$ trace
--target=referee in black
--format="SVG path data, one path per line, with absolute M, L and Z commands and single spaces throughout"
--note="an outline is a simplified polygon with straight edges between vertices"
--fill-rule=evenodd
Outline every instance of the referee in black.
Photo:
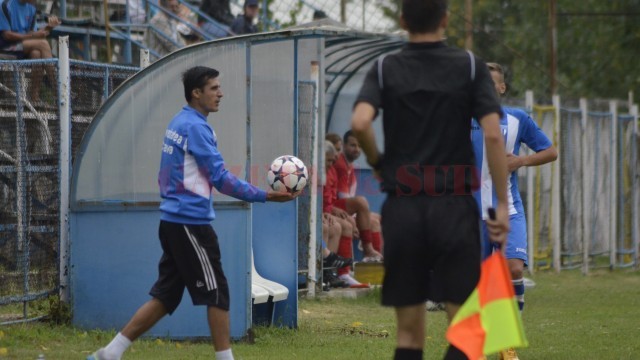
M 382 305 L 395 307 L 397 322 L 397 346 L 394 359 L 422 359 L 425 336 L 425 303 L 427 298 L 444 303 L 450 321 L 478 283 L 480 271 L 480 249 L 479 216 L 472 190 L 478 183 L 474 170 L 474 155 L 470 138 L 471 117 L 479 119 L 484 131 L 487 156 L 498 199 L 497 219 L 487 222 L 492 241 L 503 245 L 509 228 L 507 201 L 507 177 L 506 156 L 499 121 L 502 113 L 490 74 L 483 60 L 476 58 L 472 53 L 450 47 L 443 41 L 448 21 L 447 0 L 402 0 L 401 26 L 409 32 L 409 42 L 399 53 L 379 58 L 367 74 L 354 108 L 352 127 L 370 164 L 382 178 L 382 189 L 388 195 L 382 209 L 382 228 L 385 241 L 384 256 L 385 275 L 382 292 Z M 379 109 L 383 109 L 384 155 L 377 149 L 372 123 Z M 450 346 L 444 359 L 466 359 L 465 355 L 457 348 Z

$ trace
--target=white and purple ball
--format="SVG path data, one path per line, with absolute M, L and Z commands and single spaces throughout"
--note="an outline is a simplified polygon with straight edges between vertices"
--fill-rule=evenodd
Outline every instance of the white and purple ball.
M 278 191 L 299 192 L 306 186 L 308 178 L 308 172 L 304 163 L 296 157 L 291 155 L 284 155 L 277 158 L 272 162 L 268 171 L 267 178 L 268 183 L 272 189 Z

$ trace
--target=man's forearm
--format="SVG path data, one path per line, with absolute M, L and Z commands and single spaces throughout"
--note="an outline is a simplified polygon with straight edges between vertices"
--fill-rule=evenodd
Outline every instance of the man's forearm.
M 360 146 L 365 154 L 370 165 L 375 166 L 380 160 L 380 154 L 377 148 L 375 137 L 375 133 L 372 126 L 372 122 L 375 115 L 375 109 L 370 104 L 364 103 L 358 103 L 355 108 L 352 119 L 352 129 L 356 138 L 358 139 Z
M 526 156 L 523 160 L 523 166 L 537 166 L 552 162 L 556 160 L 558 156 L 558 152 L 554 146 L 548 148 L 537 153 Z

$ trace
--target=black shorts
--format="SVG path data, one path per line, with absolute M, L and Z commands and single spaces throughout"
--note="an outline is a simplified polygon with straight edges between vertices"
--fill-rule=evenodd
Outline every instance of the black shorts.
M 382 207 L 382 230 L 385 243 L 384 250 L 384 261 L 385 273 L 382 291 L 382 305 L 399 307 L 422 304 L 428 299 L 440 302 L 445 301 L 461 305 L 475 288 L 479 280 L 481 259 L 480 242 L 480 221 L 476 202 L 472 196 L 460 196 L 453 195 L 439 197 L 417 196 L 389 196 Z
M 159 274 L 158 279 L 150 291 L 150 295 L 163 303 L 170 315 L 173 313 L 180 303 L 186 286 L 191 296 L 194 305 L 201 305 L 214 306 L 223 310 L 229 310 L 229 290 L 227 281 L 222 269 L 220 251 L 216 233 L 210 225 L 189 225 L 160 221 L 159 236 L 163 252 L 159 265 Z

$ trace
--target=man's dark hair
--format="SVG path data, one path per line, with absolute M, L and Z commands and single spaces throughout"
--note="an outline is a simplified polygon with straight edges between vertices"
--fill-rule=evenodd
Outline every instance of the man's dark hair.
M 189 69 L 185 71 L 182 75 L 182 79 L 184 87 L 185 98 L 188 103 L 192 100 L 192 91 L 198 88 L 202 90 L 207 83 L 209 79 L 213 79 L 219 77 L 219 71 L 212 68 L 201 66 L 197 66 Z
M 347 142 L 349 137 L 353 137 L 356 138 L 352 130 L 349 130 L 345 132 L 343 136 L 343 143 L 346 147 Z
M 437 30 L 442 20 L 446 15 L 448 7 L 448 0 L 403 0 L 402 5 L 402 16 L 409 32 L 414 33 L 426 33 L 433 32 Z
M 337 142 L 342 141 L 342 139 L 339 134 L 333 133 L 327 133 L 325 136 L 325 140 L 327 140 L 331 142 L 331 143 L 335 145 Z

